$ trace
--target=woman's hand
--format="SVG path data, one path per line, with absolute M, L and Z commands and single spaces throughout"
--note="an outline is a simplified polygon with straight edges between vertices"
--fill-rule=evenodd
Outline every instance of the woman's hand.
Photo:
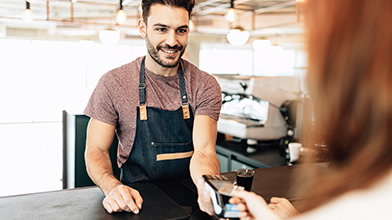
M 298 212 L 294 207 L 290 201 L 285 198 L 272 197 L 268 206 L 271 210 L 279 216 L 284 219 L 291 217 L 298 214 Z
M 270 220 L 281 219 L 273 212 L 272 212 L 270 208 L 268 208 L 266 201 L 260 196 L 252 192 L 242 191 L 238 191 L 234 193 L 234 197 L 229 200 L 230 203 L 237 204 L 241 212 L 241 219 L 252 220 L 262 219 L 266 219 Z

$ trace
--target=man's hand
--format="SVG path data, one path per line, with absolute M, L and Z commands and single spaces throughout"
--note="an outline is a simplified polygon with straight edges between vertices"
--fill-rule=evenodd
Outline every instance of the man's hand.
M 132 212 L 137 215 L 142 207 L 143 199 L 138 191 L 128 186 L 124 185 L 119 185 L 115 187 L 106 195 L 106 196 L 102 203 L 103 203 L 104 208 L 110 213 L 115 212 L 119 212 L 123 211 Z
M 214 215 L 213 205 L 212 204 L 209 192 L 208 191 L 205 186 L 205 182 L 203 178 L 199 178 L 199 179 L 196 186 L 197 186 L 198 196 L 198 203 L 201 211 L 203 211 L 210 215 Z

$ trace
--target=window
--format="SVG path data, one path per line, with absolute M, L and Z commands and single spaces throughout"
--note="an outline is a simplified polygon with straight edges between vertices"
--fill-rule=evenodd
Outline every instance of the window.
M 125 42 L 121 45 L 106 47 L 98 43 L 90 42 L 41 41 L 34 40 L 0 39 L 0 95 L 0 172 L 3 176 L 0 191 L 0 196 L 15 194 L 61 189 L 62 185 L 62 109 L 75 113 L 82 113 L 90 95 L 101 75 L 111 69 L 131 61 L 138 56 L 145 55 L 145 45 L 144 40 Z
M 253 75 L 253 56 L 251 48 L 246 46 L 242 47 L 238 47 L 232 46 L 228 44 L 213 44 L 205 43 L 201 45 L 199 61 L 200 69 L 212 74 L 230 74 L 249 75 Z
M 306 58 L 301 50 L 297 48 L 284 49 L 279 46 L 271 46 L 258 47 L 248 44 L 240 47 L 232 46 L 228 44 L 223 44 L 203 43 L 200 48 L 200 68 L 212 74 L 235 74 L 247 76 L 289 76 L 298 75 L 297 68 L 299 64 L 303 67 Z

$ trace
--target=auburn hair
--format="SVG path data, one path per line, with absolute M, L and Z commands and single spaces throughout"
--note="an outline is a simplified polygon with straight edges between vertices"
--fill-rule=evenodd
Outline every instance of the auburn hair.
M 311 210 L 327 202 L 348 191 L 370 187 L 391 171 L 392 165 L 392 144 L 390 139 L 392 132 L 392 26 L 388 21 L 392 21 L 392 0 L 308 0 L 304 3 L 306 41 L 308 52 L 308 69 L 307 80 L 313 105 L 316 129 L 311 129 L 311 123 L 308 122 L 304 133 L 303 142 L 309 146 L 322 142 L 327 144 L 333 172 L 326 174 L 312 176 L 312 184 L 302 203 L 298 208 L 300 212 Z

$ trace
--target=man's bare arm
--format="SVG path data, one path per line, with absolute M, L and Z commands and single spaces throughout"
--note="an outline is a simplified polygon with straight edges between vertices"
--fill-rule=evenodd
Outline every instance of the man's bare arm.
M 98 185 L 104 193 L 106 195 L 116 186 L 121 184 L 121 182 L 115 178 L 112 169 L 112 164 L 110 158 L 109 151 L 113 141 L 115 132 L 115 126 L 99 121 L 95 119 L 91 119 L 88 126 L 85 156 L 86 162 L 87 171 L 90 177 L 96 185 Z
M 197 115 L 194 122 L 193 137 L 194 153 L 191 160 L 190 165 L 190 170 L 193 181 L 196 185 L 197 182 L 203 174 L 220 174 L 220 167 L 219 160 L 216 153 L 217 124 L 217 121 L 213 119 L 208 116 L 202 115 Z
M 94 182 L 95 184 L 99 186 L 106 196 L 103 202 L 104 207 L 109 213 L 123 211 L 138 213 L 143 201 L 138 191 L 130 187 L 124 185 L 114 176 L 110 159 L 109 151 L 113 141 L 115 133 L 115 126 L 99 121 L 95 119 L 91 119 L 88 127 L 87 134 L 86 148 L 85 155 L 87 171 L 90 177 Z
M 193 155 L 190 164 L 190 170 L 193 181 L 197 187 L 198 195 L 198 203 L 201 210 L 213 216 L 213 210 L 212 205 L 209 194 L 205 187 L 204 181 L 202 177 L 203 174 L 210 174 L 212 175 L 220 173 L 220 164 L 216 152 L 217 125 L 217 121 L 207 116 L 203 115 L 199 115 L 195 117 L 193 133 L 194 154 Z

